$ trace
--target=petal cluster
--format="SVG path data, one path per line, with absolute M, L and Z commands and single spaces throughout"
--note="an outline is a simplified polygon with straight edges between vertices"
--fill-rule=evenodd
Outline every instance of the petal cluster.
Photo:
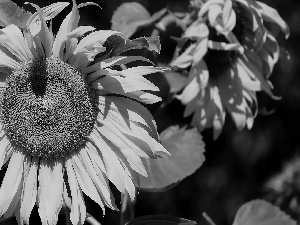
M 193 2 L 194 11 L 197 16 L 188 27 L 178 42 L 178 52 L 171 64 L 176 69 L 189 71 L 185 87 L 177 97 L 186 106 L 185 117 L 194 114 L 192 123 L 201 130 L 207 127 L 213 127 L 215 138 L 219 135 L 224 124 L 226 110 L 231 115 L 238 129 L 242 129 L 246 126 L 251 129 L 257 110 L 256 91 L 264 91 L 273 98 L 272 90 L 273 86 L 268 79 L 272 73 L 273 69 L 279 58 L 279 46 L 271 31 L 266 28 L 267 23 L 271 24 L 271 27 L 280 28 L 288 38 L 289 28 L 276 10 L 259 1 L 251 0 L 203 0 Z
M 114 199 L 109 186 L 109 180 L 123 194 L 128 193 L 132 200 L 135 196 L 135 187 L 139 185 L 138 175 L 148 176 L 141 159 L 158 157 L 162 153 L 168 153 L 158 141 L 158 136 L 155 123 L 149 111 L 139 103 L 150 104 L 161 100 L 156 95 L 150 94 L 144 91 L 158 91 L 157 87 L 147 80 L 144 75 L 162 71 L 165 69 L 153 66 L 142 66 L 123 69 L 117 69 L 122 65 L 139 60 L 152 63 L 147 59 L 137 56 L 120 56 L 118 49 L 126 49 L 127 40 L 122 33 L 108 30 L 95 31 L 92 26 L 78 26 L 79 18 L 79 8 L 96 3 L 88 3 L 77 5 L 74 0 L 72 10 L 63 21 L 56 36 L 52 32 L 47 23 L 66 7 L 69 3 L 61 2 L 42 8 L 34 4 L 30 4 L 38 11 L 28 20 L 25 30 L 20 30 L 16 25 L 10 25 L 0 30 L 0 71 L 2 77 L 6 77 L 15 71 L 21 69 L 24 64 L 49 58 L 62 61 L 78 71 L 90 87 L 94 89 L 97 108 L 97 115 L 93 128 L 84 144 L 62 157 L 52 158 L 41 158 L 31 155 L 9 137 L 6 133 L 5 125 L 0 121 L 0 166 L 8 165 L 7 170 L 0 189 L 0 216 L 8 217 L 15 213 L 19 224 L 28 224 L 31 211 L 36 204 L 43 224 L 57 224 L 58 214 L 63 205 L 70 208 L 70 219 L 73 224 L 83 224 L 86 217 L 86 211 L 83 193 L 92 199 L 102 207 L 103 211 L 105 206 L 115 209 Z M 0 85 L 1 95 L 5 91 L 6 83 L 1 81 Z

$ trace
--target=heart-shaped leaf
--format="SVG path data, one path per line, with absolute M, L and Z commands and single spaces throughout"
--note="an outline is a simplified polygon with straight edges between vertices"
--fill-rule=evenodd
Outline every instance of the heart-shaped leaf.
M 140 187 L 145 190 L 152 191 L 157 191 L 160 189 L 165 188 L 182 180 L 196 171 L 203 163 L 205 159 L 204 154 L 205 149 L 204 147 L 205 145 L 202 139 L 201 135 L 196 128 L 188 130 L 184 128 L 180 128 L 177 126 L 172 126 L 163 131 L 160 136 L 162 145 L 171 153 L 171 156 L 167 156 L 159 159 L 146 159 L 145 163 L 148 173 L 148 177 L 140 177 Z
M 233 225 L 296 225 L 297 223 L 291 219 L 288 215 L 283 212 L 277 207 L 265 201 L 261 200 L 255 200 L 250 202 L 249 202 L 240 207 L 236 215 Z
M 117 8 L 112 17 L 112 30 L 120 31 L 121 32 L 128 38 L 134 33 L 135 33 L 138 28 L 142 26 L 144 26 L 150 23 L 151 23 L 151 17 L 147 10 L 140 4 L 136 2 L 131 2 L 129 3 L 124 3 Z
M 167 13 L 167 9 L 163 9 L 155 13 L 151 16 L 150 15 L 146 8 L 139 3 L 135 2 L 130 2 L 128 3 L 124 3 L 119 6 L 114 13 L 112 19 L 112 24 L 111 29 L 117 31 L 121 32 L 128 38 L 133 35 L 136 31 L 142 27 L 145 27 L 150 25 L 154 23 L 160 19 L 161 17 Z
M 5 27 L 11 24 L 13 24 L 19 27 L 20 28 L 25 28 L 26 24 L 32 13 L 26 11 L 18 6 L 17 4 L 10 0 L 0 0 L 0 26 Z

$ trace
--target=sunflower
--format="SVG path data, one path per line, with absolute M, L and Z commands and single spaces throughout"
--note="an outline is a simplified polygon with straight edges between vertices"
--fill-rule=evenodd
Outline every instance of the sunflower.
M 239 130 L 245 127 L 251 128 L 257 111 L 256 91 L 264 91 L 273 98 L 275 98 L 271 91 L 273 87 L 269 80 L 272 71 L 279 58 L 280 48 L 271 31 L 276 31 L 279 27 L 288 38 L 289 32 L 288 27 L 276 10 L 259 1 L 249 0 L 198 0 L 191 3 L 193 10 L 191 14 L 192 21 L 178 41 L 178 49 L 171 66 L 183 70 L 188 70 L 188 76 L 184 89 L 177 97 L 186 107 L 184 116 L 188 116 L 194 113 L 192 123 L 201 130 L 208 127 L 214 127 L 214 138 L 218 137 L 224 124 L 226 111 L 230 114 Z
M 63 205 L 70 207 L 70 219 L 73 224 L 83 224 L 86 217 L 86 210 L 83 197 L 83 193 L 99 204 L 104 211 L 105 206 L 115 209 L 114 199 L 109 187 L 110 180 L 122 194 L 128 193 L 132 200 L 135 196 L 135 186 L 139 185 L 138 175 L 147 176 L 147 172 L 140 158 L 154 158 L 167 151 L 158 143 L 158 136 L 155 123 L 149 111 L 138 102 L 153 103 L 161 100 L 157 96 L 144 92 L 144 90 L 158 91 L 159 89 L 142 76 L 164 70 L 165 69 L 153 66 L 143 66 L 120 69 L 120 65 L 139 60 L 150 62 L 147 58 L 135 56 L 123 56 L 119 55 L 126 47 L 127 41 L 122 33 L 106 30 L 95 31 L 92 26 L 78 26 L 79 18 L 79 8 L 91 3 L 77 5 L 74 0 L 72 10 L 63 21 L 55 37 L 46 22 L 54 17 L 70 3 L 63 2 L 55 3 L 42 9 L 32 3 L 37 12 L 30 17 L 25 28 L 21 30 L 17 26 L 12 24 L 2 29 L 0 34 L 1 110 L 0 167 L 8 165 L 0 190 L 0 216 L 9 217 L 14 214 L 20 224 L 29 223 L 29 218 L 34 205 L 37 205 L 42 224 L 57 224 L 58 214 Z

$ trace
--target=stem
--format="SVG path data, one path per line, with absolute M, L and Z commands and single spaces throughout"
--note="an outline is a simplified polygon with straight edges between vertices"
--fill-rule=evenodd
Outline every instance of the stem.
M 205 218 L 208 223 L 210 223 L 210 225 L 216 225 L 211 219 L 204 211 L 202 214 L 204 218 Z
M 124 225 L 128 222 L 134 219 L 135 204 L 136 200 L 135 200 L 132 202 L 128 193 L 126 192 L 123 197 L 121 208 L 120 223 L 120 225 Z
M 102 224 L 98 221 L 92 216 L 90 215 L 92 214 L 87 213 L 86 221 L 90 223 L 92 225 L 100 225 Z
M 73 225 L 70 219 L 70 214 L 71 210 L 70 209 L 71 205 L 70 204 L 68 205 L 63 206 L 63 210 L 65 211 L 66 221 L 66 225 Z M 92 215 L 87 212 L 86 213 L 86 219 L 84 219 L 92 225 L 101 225 L 101 223 L 95 219 Z

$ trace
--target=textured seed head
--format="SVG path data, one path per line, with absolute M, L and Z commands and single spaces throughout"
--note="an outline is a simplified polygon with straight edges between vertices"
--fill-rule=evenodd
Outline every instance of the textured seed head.
M 63 157 L 67 153 L 78 149 L 83 143 L 93 128 L 96 117 L 96 109 L 94 92 L 83 79 L 81 74 L 69 65 L 57 59 L 51 58 L 47 58 L 39 61 L 23 64 L 21 68 L 13 72 L 7 79 L 7 87 L 2 97 L 1 104 L 1 118 L 5 128 L 6 133 L 12 142 L 17 145 L 22 147 L 30 155 L 49 159 L 55 157 Z

